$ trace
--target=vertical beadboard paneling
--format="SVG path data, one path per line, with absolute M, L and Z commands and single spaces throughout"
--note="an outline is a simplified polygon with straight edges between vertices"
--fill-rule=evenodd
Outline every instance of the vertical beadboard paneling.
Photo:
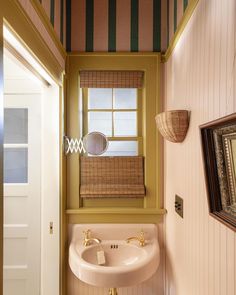
M 164 271 L 165 267 L 164 242 L 164 224 L 162 223 L 157 225 L 158 229 L 158 238 L 160 247 L 161 255 L 161 261 L 158 269 L 155 275 L 145 282 L 136 286 L 127 287 L 118 289 L 118 294 L 121 295 L 164 295 Z M 99 288 L 88 285 L 84 283 L 76 278 L 68 267 L 67 286 L 67 295 L 101 295 L 108 294 L 108 288 Z
M 165 142 L 165 206 L 168 212 L 165 222 L 166 226 L 166 294 L 171 295 L 236 295 L 236 234 L 218 221 L 209 216 L 203 167 L 199 131 L 198 126 L 204 123 L 236 111 L 235 85 L 236 81 L 236 65 L 233 65 L 235 52 L 236 32 L 236 2 L 232 0 L 225 1 L 219 0 L 200 0 L 197 7 L 168 62 L 164 65 L 165 79 L 165 109 L 187 109 L 191 111 L 190 127 L 185 141 L 180 144 Z M 184 219 L 179 218 L 174 209 L 174 194 L 182 196 L 184 200 Z

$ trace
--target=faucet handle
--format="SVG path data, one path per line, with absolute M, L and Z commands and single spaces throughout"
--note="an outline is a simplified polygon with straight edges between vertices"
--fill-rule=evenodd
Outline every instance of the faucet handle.
M 140 234 L 140 238 L 144 238 L 144 237 L 145 231 L 144 233 L 143 229 L 141 229 Z
M 91 235 L 91 230 L 89 229 L 84 231 L 83 230 L 84 238 L 85 239 L 89 239 Z
M 144 229 L 141 229 L 139 236 L 140 244 L 141 246 L 145 246 L 146 243 L 144 234 L 146 233 L 142 230 Z

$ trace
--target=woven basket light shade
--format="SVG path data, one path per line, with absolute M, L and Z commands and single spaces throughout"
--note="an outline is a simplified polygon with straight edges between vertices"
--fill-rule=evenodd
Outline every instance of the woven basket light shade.
M 183 141 L 184 140 L 188 130 L 189 124 L 189 112 L 186 110 L 173 110 L 171 111 L 167 111 L 159 114 L 155 117 L 156 121 L 157 127 L 162 136 L 166 139 L 170 141 L 175 143 L 179 143 Z

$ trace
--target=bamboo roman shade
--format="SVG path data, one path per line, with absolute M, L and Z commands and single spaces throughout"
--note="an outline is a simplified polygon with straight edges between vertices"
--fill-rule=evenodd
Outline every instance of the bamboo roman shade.
M 86 70 L 82 70 L 84 71 L 80 71 L 80 87 L 83 88 L 142 88 L 143 84 L 143 77 L 144 75 L 143 71 L 100 71 Z
M 143 157 L 139 156 L 129 157 L 84 157 L 86 156 L 80 158 L 81 179 L 80 192 L 80 196 L 83 198 L 127 197 L 144 197 L 145 193 L 143 164 Z

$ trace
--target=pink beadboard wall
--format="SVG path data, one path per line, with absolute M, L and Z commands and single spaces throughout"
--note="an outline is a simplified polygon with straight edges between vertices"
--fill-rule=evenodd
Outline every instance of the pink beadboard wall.
M 157 225 L 158 231 L 158 237 L 161 253 L 161 259 L 160 264 L 158 270 L 154 276 L 145 282 L 139 285 L 130 287 L 122 288 L 118 288 L 118 294 L 121 295 L 164 295 L 164 281 L 165 261 L 164 256 L 165 258 L 164 251 L 164 224 L 162 223 Z M 100 288 L 94 287 L 84 283 L 76 278 L 68 267 L 67 280 L 67 295 L 83 295 L 87 294 L 92 295 L 101 295 L 108 294 L 108 288 Z
M 185 141 L 180 144 L 175 144 L 165 141 L 165 206 L 168 212 L 165 222 L 166 228 L 166 294 L 171 295 L 236 295 L 236 233 L 231 230 L 216 220 L 209 216 L 202 160 L 199 130 L 199 125 L 217 118 L 236 112 L 236 95 L 235 91 L 236 79 L 235 49 L 236 37 L 236 0 L 200 0 L 176 47 L 168 61 L 164 66 L 165 82 L 164 93 L 166 110 L 177 109 L 186 109 L 191 111 L 190 127 Z M 180 218 L 174 211 L 174 203 L 175 193 L 184 198 L 184 219 Z

